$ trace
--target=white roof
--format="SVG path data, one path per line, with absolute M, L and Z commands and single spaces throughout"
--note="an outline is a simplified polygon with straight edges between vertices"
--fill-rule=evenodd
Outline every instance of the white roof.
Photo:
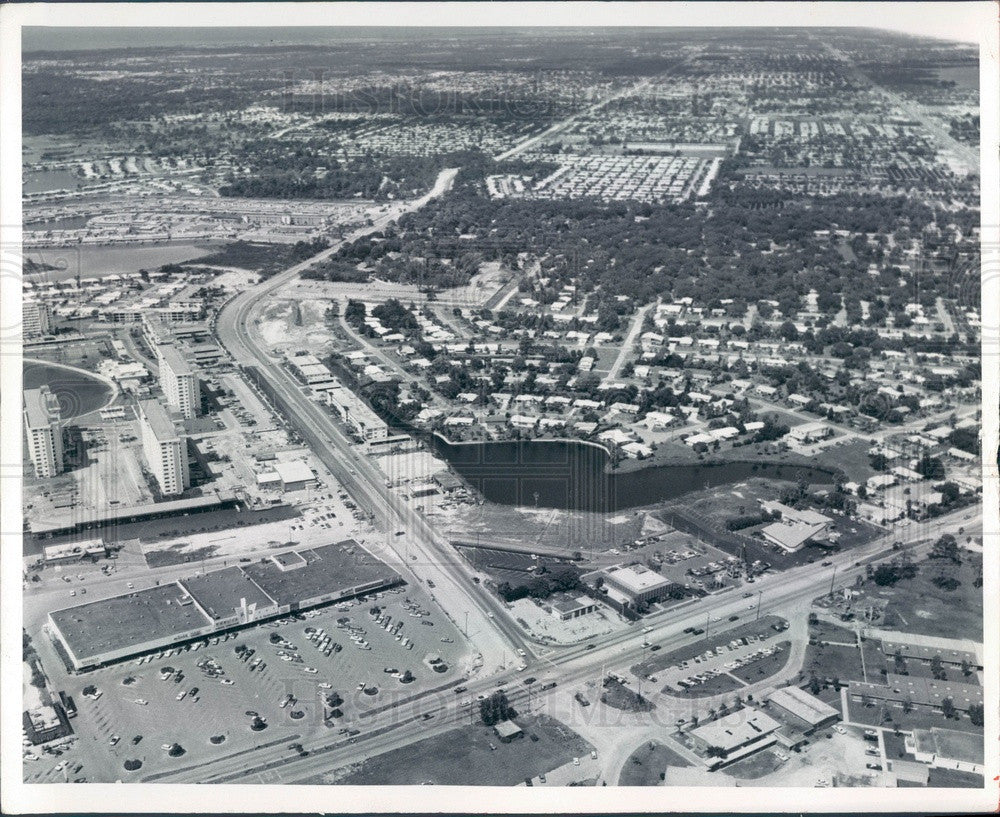
M 288 462 L 279 462 L 274 465 L 274 469 L 283 483 L 290 483 L 314 480 L 315 477 L 310 466 L 306 462 L 299 460 Z

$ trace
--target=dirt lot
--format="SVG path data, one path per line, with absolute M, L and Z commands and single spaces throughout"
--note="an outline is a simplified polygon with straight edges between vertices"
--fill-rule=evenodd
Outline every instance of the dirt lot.
M 525 734 L 509 743 L 501 743 L 491 728 L 479 724 L 462 727 L 413 745 L 375 757 L 333 775 L 328 774 L 303 782 L 316 783 L 334 782 L 353 785 L 412 785 L 426 783 L 445 785 L 487 785 L 510 786 L 547 772 L 591 751 L 590 744 L 558 722 L 544 716 L 528 716 L 515 719 Z M 538 737 L 537 741 L 530 741 L 531 733 Z

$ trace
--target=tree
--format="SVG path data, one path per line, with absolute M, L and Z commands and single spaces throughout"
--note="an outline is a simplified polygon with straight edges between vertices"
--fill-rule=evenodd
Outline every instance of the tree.
M 953 701 L 950 697 L 942 699 L 941 706 L 944 717 L 950 719 L 955 716 L 955 709 Z
M 953 535 L 949 534 L 944 534 L 934 543 L 930 554 L 931 558 L 938 559 L 948 559 L 957 564 L 962 563 L 957 541 Z
M 968 677 L 972 672 L 970 663 L 967 658 L 963 658 L 961 664 L 961 671 L 964 677 Z
M 968 712 L 971 723 L 976 726 L 982 727 L 984 724 L 984 704 L 972 704 L 969 708 Z
M 347 322 L 355 326 L 362 324 L 367 314 L 366 306 L 363 302 L 351 299 L 349 300 L 344 312 L 344 317 Z

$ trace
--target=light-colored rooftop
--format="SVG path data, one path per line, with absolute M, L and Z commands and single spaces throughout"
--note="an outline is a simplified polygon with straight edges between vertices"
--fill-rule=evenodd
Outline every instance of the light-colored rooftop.
M 750 708 L 744 708 L 691 731 L 691 735 L 703 741 L 710 746 L 717 746 L 728 751 L 736 749 L 768 735 L 781 727 L 778 722 L 763 712 Z
M 669 583 L 668 579 L 642 565 L 632 565 L 624 567 L 610 568 L 606 573 L 630 592 L 642 592 Z
M 312 481 L 316 478 L 312 470 L 308 464 L 300 459 L 295 461 L 275 463 L 274 468 L 283 483 L 292 483 Z
M 167 442 L 178 439 L 178 433 L 174 423 L 164 406 L 156 400 L 144 400 L 139 403 L 140 413 L 158 441 Z
M 187 360 L 176 346 L 172 344 L 161 344 L 156 347 L 157 354 L 161 361 L 166 364 L 172 373 L 176 376 L 193 374 L 193 370 Z
M 807 692 L 795 686 L 777 689 L 769 697 L 770 701 L 810 724 L 816 725 L 832 717 L 839 717 L 839 711 Z
M 24 390 L 23 395 L 26 424 L 29 429 L 46 428 L 50 426 L 53 420 L 59 419 L 58 404 L 45 385 L 40 388 Z

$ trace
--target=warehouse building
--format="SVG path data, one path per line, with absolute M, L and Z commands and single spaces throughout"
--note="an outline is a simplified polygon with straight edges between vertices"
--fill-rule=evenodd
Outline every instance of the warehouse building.
M 778 689 L 770 695 L 768 699 L 772 705 L 795 718 L 802 726 L 803 730 L 807 733 L 840 720 L 840 714 L 838 710 L 807 692 L 794 686 Z

